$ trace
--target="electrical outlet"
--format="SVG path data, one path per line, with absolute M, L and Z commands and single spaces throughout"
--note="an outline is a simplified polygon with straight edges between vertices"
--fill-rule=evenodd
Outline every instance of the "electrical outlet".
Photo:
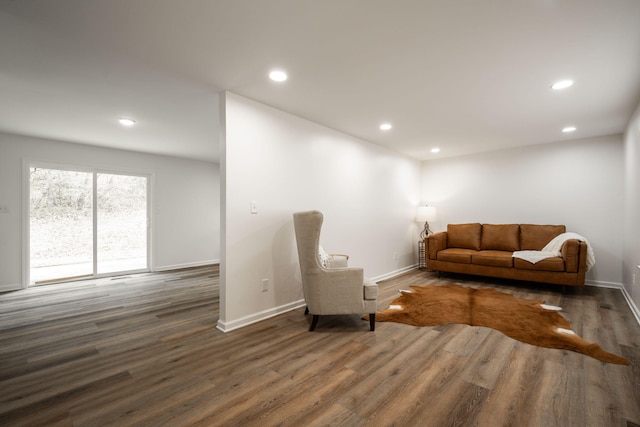
M 269 289 L 269 280 L 267 279 L 262 279 L 262 292 L 267 292 Z
M 0 213 L 8 214 L 9 212 L 9 207 L 5 205 L 1 205 L 3 206 L 0 206 Z

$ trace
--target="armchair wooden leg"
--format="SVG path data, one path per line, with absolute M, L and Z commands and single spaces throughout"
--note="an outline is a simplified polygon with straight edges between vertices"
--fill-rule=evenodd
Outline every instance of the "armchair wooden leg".
M 373 314 L 369 314 L 370 326 L 370 331 L 374 331 L 375 329 L 375 313 L 371 313 Z
M 305 309 L 304 315 L 310 314 L 309 313 L 308 305 Z
M 314 331 L 314 330 L 317 325 L 319 317 L 319 315 L 313 315 L 313 316 L 309 331 Z

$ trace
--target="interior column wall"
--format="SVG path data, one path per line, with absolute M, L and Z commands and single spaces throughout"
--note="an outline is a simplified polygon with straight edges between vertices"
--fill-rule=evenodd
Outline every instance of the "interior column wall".
M 316 209 L 322 211 L 325 218 L 320 241 L 327 251 L 350 254 L 350 266 L 364 267 L 366 277 L 375 277 L 406 269 L 416 264 L 416 249 L 419 231 L 414 220 L 416 203 L 419 196 L 420 162 L 391 151 L 231 93 L 226 93 L 221 112 L 226 130 L 222 148 L 224 237 L 222 243 L 221 307 L 225 305 L 218 327 L 226 331 L 299 306 L 303 298 L 292 219 L 293 212 Z M 264 278 L 269 282 L 268 292 L 261 291 Z M 256 204 L 257 214 L 250 213 L 251 202 Z
M 623 282 L 627 291 L 636 307 L 636 313 L 640 313 L 640 185 L 640 104 L 632 117 L 627 127 L 624 138 L 625 168 L 625 196 L 624 247 Z

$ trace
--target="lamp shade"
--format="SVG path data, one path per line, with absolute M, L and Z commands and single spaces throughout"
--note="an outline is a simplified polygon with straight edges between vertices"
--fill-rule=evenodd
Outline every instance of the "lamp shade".
M 436 208 L 432 206 L 418 206 L 416 213 L 416 221 L 419 222 L 436 221 Z

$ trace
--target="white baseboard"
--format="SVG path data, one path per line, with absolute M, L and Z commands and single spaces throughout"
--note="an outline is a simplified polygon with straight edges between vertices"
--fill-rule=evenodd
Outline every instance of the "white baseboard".
M 296 301 L 287 304 L 272 308 L 231 321 L 227 322 L 220 320 L 217 323 L 216 328 L 226 333 L 261 321 L 305 306 L 306 305 L 304 299 Z
M 640 309 L 636 306 L 635 302 L 631 299 L 631 297 L 624 286 L 623 285 L 620 289 L 635 318 L 639 325 L 640 325 Z
M 174 270 L 186 268 L 198 267 L 216 264 L 220 263 L 219 259 L 215 260 L 211 260 L 194 262 L 179 264 L 170 265 L 162 266 L 157 266 L 151 271 L 157 272 Z
M 368 278 L 373 281 L 376 282 L 389 279 L 400 275 L 405 273 L 418 267 L 418 266 L 419 265 L 415 264 L 396 270 L 392 271 L 388 273 L 374 277 Z
M 22 290 L 23 288 L 22 284 L 3 284 L 5 285 L 0 285 L 0 292 L 5 292 Z
M 590 280 L 586 280 L 585 283 L 586 286 L 600 287 L 604 288 L 623 289 L 623 284 L 619 282 L 594 281 Z
M 630 296 L 622 283 L 611 282 L 593 281 L 587 281 L 585 284 L 588 286 L 617 289 L 621 291 L 628 305 L 638 324 L 640 325 L 640 310 Z

